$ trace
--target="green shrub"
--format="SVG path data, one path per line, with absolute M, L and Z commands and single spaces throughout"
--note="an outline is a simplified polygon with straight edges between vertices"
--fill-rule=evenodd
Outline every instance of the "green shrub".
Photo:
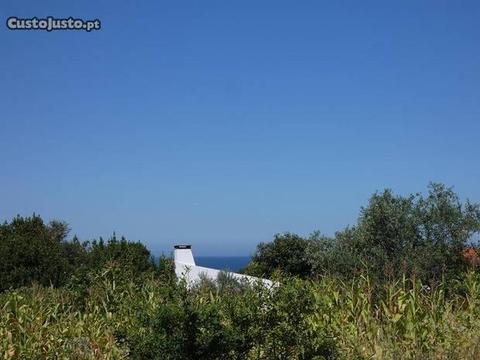
M 92 271 L 90 285 L 81 293 L 76 289 L 58 289 L 35 286 L 7 291 L 0 295 L 0 354 L 5 359 L 25 358 L 72 359 L 273 359 L 437 359 L 475 359 L 480 357 L 480 276 L 472 271 L 455 280 L 456 286 L 451 291 L 449 283 L 443 282 L 433 289 L 416 280 L 404 279 L 376 284 L 367 276 L 359 276 L 343 282 L 333 277 L 321 277 L 315 280 L 279 279 L 281 285 L 271 290 L 259 286 L 248 286 L 227 281 L 223 284 L 200 284 L 191 290 L 175 279 L 148 272 L 134 281 L 129 271 L 112 261 L 101 269 Z M 77 301 L 80 296 L 84 298 L 82 307 Z
M 276 271 L 305 278 L 312 278 L 325 275 L 334 275 L 345 279 L 362 273 L 367 274 L 378 283 L 401 278 L 405 274 L 409 277 L 414 277 L 432 285 L 439 282 L 442 278 L 455 279 L 467 269 L 468 264 L 463 255 L 464 250 L 470 246 L 476 234 L 480 233 L 480 205 L 468 201 L 462 202 L 452 189 L 440 184 L 430 184 L 427 196 L 416 194 L 405 196 L 395 195 L 390 189 L 375 194 L 371 197 L 367 206 L 361 209 L 357 224 L 336 233 L 334 238 L 326 237 L 317 232 L 306 238 L 288 233 L 275 236 L 272 242 L 259 244 L 251 261 L 243 271 L 249 274 L 259 276 L 270 276 Z
M 68 232 L 66 224 L 56 221 L 46 225 L 39 216 L 35 215 L 25 218 L 18 216 L 9 223 L 0 224 L 0 292 L 10 288 L 16 288 L 36 282 L 46 286 L 58 286 L 63 284 L 69 276 L 69 268 L 67 260 L 64 255 L 62 244 Z

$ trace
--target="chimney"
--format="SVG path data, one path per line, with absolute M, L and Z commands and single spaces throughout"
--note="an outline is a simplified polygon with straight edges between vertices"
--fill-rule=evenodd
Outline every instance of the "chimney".
M 186 265 L 195 266 L 195 262 L 193 256 L 192 250 L 191 249 L 191 245 L 175 245 L 174 248 L 174 259 L 175 263 L 181 263 Z

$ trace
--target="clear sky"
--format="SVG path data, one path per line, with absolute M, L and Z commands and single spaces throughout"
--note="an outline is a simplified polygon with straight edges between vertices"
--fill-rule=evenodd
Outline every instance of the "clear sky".
M 145 243 L 155 253 L 169 253 L 173 243 L 191 243 L 198 255 L 248 255 L 258 242 L 270 240 L 275 232 L 291 231 L 305 235 L 317 229 L 328 234 L 355 222 L 360 208 L 374 191 L 389 187 L 401 194 L 425 190 L 430 180 L 453 186 L 462 197 L 480 202 L 480 2 L 476 1 L 181 1 L 39 1 L 1 0 L 0 11 L 3 21 L 0 33 L 0 220 L 8 220 L 17 214 L 31 215 L 34 211 L 46 219 L 64 219 L 82 240 L 116 233 Z M 20 17 L 72 17 L 101 20 L 102 30 L 89 32 L 9 31 L 4 20 L 13 15 Z

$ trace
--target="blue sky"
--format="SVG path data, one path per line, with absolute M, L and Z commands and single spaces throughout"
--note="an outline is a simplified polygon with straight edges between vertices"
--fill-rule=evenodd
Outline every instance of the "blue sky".
M 402 194 L 424 190 L 431 180 L 451 185 L 464 198 L 480 201 L 479 133 L 480 129 L 480 3 L 476 1 L 155 1 L 1 1 L 1 17 L 75 17 L 102 20 L 101 31 L 77 32 L 9 31 L 4 24 L 1 29 L 0 86 L 0 220 L 35 212 L 47 219 L 62 219 L 69 223 L 73 233 L 85 239 L 117 233 L 145 243 L 154 253 L 169 252 L 174 243 L 192 243 L 198 255 L 245 255 L 253 252 L 258 242 L 270 240 L 274 233 L 288 231 L 306 234 L 318 229 L 328 235 L 356 221 L 359 209 L 374 191 L 389 187 Z

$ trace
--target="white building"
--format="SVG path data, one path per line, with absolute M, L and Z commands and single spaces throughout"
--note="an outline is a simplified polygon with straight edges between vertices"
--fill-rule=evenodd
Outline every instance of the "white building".
M 185 279 L 189 287 L 204 278 L 216 281 L 218 276 L 223 271 L 221 270 L 198 266 L 196 265 L 191 248 L 191 245 L 174 245 L 174 252 L 175 272 L 178 279 Z M 266 279 L 262 279 L 251 276 L 230 272 L 225 272 L 229 276 L 239 281 L 246 281 L 252 284 L 256 283 L 260 280 L 267 287 L 273 287 L 273 282 Z

